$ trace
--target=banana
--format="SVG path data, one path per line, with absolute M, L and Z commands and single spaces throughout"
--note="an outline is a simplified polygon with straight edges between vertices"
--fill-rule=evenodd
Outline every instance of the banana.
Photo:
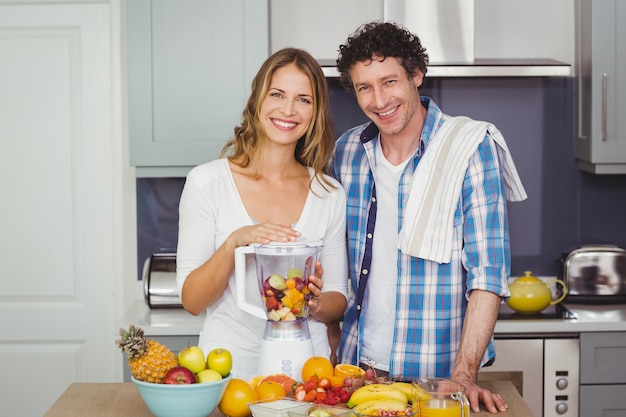
M 413 386 L 411 383 L 405 382 L 394 382 L 390 384 L 390 385 L 395 388 L 399 389 L 401 391 L 406 395 L 409 402 L 412 403 L 413 397 L 415 394 L 413 391 Z M 418 386 L 416 388 L 420 390 L 422 390 L 422 388 Z
M 367 401 L 378 400 L 393 400 L 407 404 L 408 402 L 408 398 L 406 394 L 399 389 L 388 384 L 370 384 L 362 387 L 353 392 L 347 404 L 351 409 L 357 405 Z
M 378 400 L 371 400 L 363 402 L 357 405 L 353 409 L 353 411 L 361 415 L 374 416 L 380 416 L 382 411 L 393 411 L 398 413 L 396 414 L 403 414 L 407 411 L 408 404 L 405 402 L 394 400 L 386 400 L 380 399 Z

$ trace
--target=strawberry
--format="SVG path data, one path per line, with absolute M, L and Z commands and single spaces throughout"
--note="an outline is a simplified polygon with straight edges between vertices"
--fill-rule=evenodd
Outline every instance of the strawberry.
M 311 390 L 314 390 L 318 387 L 319 383 L 319 377 L 316 376 L 318 375 L 312 375 L 309 380 L 305 382 L 305 386 L 304 387 L 307 392 Z
M 295 400 L 298 401 L 306 401 L 306 391 L 303 389 L 299 390 L 296 390 L 294 396 Z
M 316 393 L 315 399 L 314 402 L 319 404 L 320 403 L 324 403 L 325 399 L 326 399 L 327 395 L 325 391 L 319 391 L 319 389 Z
M 322 388 L 327 389 L 331 388 L 331 382 L 329 378 L 322 378 L 319 382 L 318 386 Z
M 315 400 L 317 393 L 317 392 L 314 388 L 313 390 L 307 391 L 304 398 L 304 401 L 311 402 L 312 402 Z

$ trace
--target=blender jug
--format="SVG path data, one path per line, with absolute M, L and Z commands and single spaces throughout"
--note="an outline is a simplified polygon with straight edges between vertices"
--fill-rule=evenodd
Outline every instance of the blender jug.
M 235 276 L 238 308 L 255 316 L 266 320 L 265 330 L 261 344 L 259 375 L 267 375 L 275 373 L 283 373 L 299 379 L 304 361 L 313 355 L 312 344 L 307 321 L 308 313 L 308 301 L 311 295 L 308 289 L 308 277 L 313 274 L 321 242 L 307 242 L 303 240 L 291 243 L 274 242 L 264 245 L 254 244 L 244 247 L 240 247 L 235 250 Z M 251 304 L 246 298 L 246 288 L 249 284 L 256 286 L 263 305 Z M 252 254 L 255 262 L 256 279 L 252 280 L 246 275 L 248 256 Z

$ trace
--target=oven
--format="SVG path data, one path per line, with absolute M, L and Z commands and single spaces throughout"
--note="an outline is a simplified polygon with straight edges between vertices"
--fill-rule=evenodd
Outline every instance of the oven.
M 579 333 L 559 333 L 549 334 L 539 333 L 499 333 L 495 334 L 496 360 L 493 365 L 482 369 L 479 374 L 479 380 L 500 379 L 507 379 L 512 381 L 533 413 L 537 417 L 579 417 Z M 503 304 L 498 320 L 544 320 L 573 318 L 572 314 L 564 307 L 560 305 L 552 306 L 537 315 L 525 316 L 512 311 Z

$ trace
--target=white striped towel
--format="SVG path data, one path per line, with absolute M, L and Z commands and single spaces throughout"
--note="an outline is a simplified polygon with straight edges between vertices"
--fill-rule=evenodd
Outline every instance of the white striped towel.
M 399 234 L 397 246 L 403 253 L 439 263 L 449 263 L 451 259 L 454 214 L 470 159 L 484 139 L 487 132 L 495 142 L 504 180 L 507 201 L 521 201 L 527 198 L 526 194 L 505 141 L 498 129 L 491 123 L 473 120 L 467 117 L 452 117 L 444 122 L 431 140 L 413 175 L 402 228 Z

